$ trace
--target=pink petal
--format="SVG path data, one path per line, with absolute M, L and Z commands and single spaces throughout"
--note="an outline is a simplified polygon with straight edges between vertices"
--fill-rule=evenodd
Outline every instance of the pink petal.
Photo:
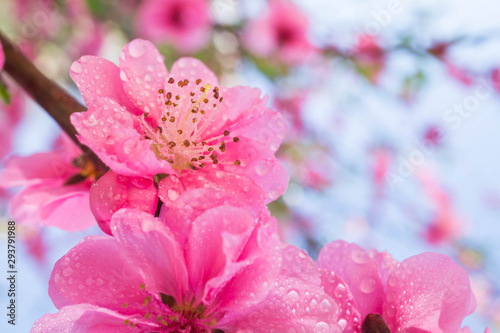
M 273 287 L 263 301 L 244 312 L 228 313 L 220 322 L 221 329 L 228 331 L 261 332 L 342 332 L 341 328 L 336 321 L 338 307 L 333 299 L 328 296 L 322 289 L 319 275 L 315 274 L 314 263 L 304 252 L 290 246 L 282 249 L 284 264 L 281 274 L 272 285 Z M 300 268 L 306 268 L 302 275 Z M 294 262 L 299 268 L 292 267 Z
M 268 151 L 262 151 L 257 142 L 248 139 L 237 144 L 231 143 L 227 145 L 227 151 L 219 159 L 221 163 L 228 162 L 224 167 L 224 171 L 250 179 L 266 193 L 266 198 L 263 199 L 266 204 L 275 200 L 285 192 L 289 182 L 289 175 L 273 153 Z M 237 166 L 231 162 L 236 160 L 240 160 L 241 164 Z
M 150 214 L 154 214 L 157 208 L 158 198 L 157 192 L 153 180 L 136 177 L 133 178 L 120 175 L 112 171 L 109 171 L 98 180 L 90 190 L 90 207 L 102 230 L 111 235 L 109 225 L 112 215 L 121 208 L 136 208 Z
M 198 293 L 194 296 L 199 300 L 203 295 L 204 287 L 207 281 L 221 274 L 227 264 L 237 260 L 238 256 L 242 250 L 251 234 L 255 225 L 255 219 L 246 210 L 239 208 L 227 206 L 221 206 L 206 211 L 194 220 L 191 224 L 191 229 L 186 246 L 186 260 L 189 274 L 190 286 L 191 290 Z M 200 253 L 205 254 L 200 257 Z
M 387 280 L 390 274 L 392 273 L 399 263 L 397 260 L 393 259 L 391 255 L 385 251 L 383 252 L 379 252 L 373 249 L 369 253 L 370 257 L 378 264 L 378 269 L 381 280 L 385 290 L 386 290 Z
M 196 188 L 198 189 L 189 190 L 183 193 L 172 203 L 168 206 L 164 206 L 159 217 L 171 230 L 179 244 L 184 244 L 188 236 L 192 221 L 209 209 L 224 205 L 236 207 L 245 207 L 244 202 L 227 193 L 217 191 L 211 188 Z M 176 192 L 170 196 L 180 195 Z
M 141 114 L 140 110 L 137 110 L 128 98 L 124 91 L 122 83 L 120 79 L 120 71 L 118 67 L 111 62 L 96 56 L 84 56 L 77 61 L 73 63 L 70 69 L 70 76 L 76 84 L 88 108 L 96 107 L 102 105 L 96 101 L 105 98 L 113 100 L 130 112 L 137 114 Z
M 168 206 L 175 202 L 182 192 L 199 188 L 210 188 L 234 196 L 237 200 L 245 202 L 254 210 L 259 209 L 265 198 L 265 192 L 260 188 L 249 178 L 217 170 L 209 166 L 203 170 L 184 170 L 180 176 L 171 175 L 159 183 L 158 193 L 163 202 Z
M 354 298 L 348 287 L 340 277 L 332 271 L 327 269 L 319 269 L 319 273 L 322 280 L 322 286 L 325 292 L 335 301 L 338 306 L 338 309 L 336 318 L 338 325 L 343 329 L 342 333 L 356 333 L 360 331 L 362 319 L 356 307 Z
M 195 58 L 187 57 L 183 57 L 176 61 L 173 65 L 170 71 L 170 77 L 173 77 L 176 81 L 187 79 L 194 87 L 194 83 L 199 79 L 201 79 L 201 86 L 204 86 L 206 84 L 210 84 L 211 88 L 212 89 L 218 86 L 218 80 L 216 76 L 204 63 L 199 60 Z
M 62 152 L 55 152 L 39 153 L 25 157 L 13 156 L 6 161 L 4 169 L 0 176 L 0 186 L 5 187 L 24 186 L 40 184 L 48 184 L 48 182 L 52 182 L 56 184 L 63 184 L 68 178 L 80 172 L 78 168 L 72 167 Z
M 35 225 L 42 224 L 46 226 L 54 226 L 67 231 L 75 231 L 84 230 L 95 224 L 95 220 L 90 211 L 89 203 L 89 195 L 88 184 L 79 184 L 68 186 L 55 186 L 49 183 L 48 185 L 42 185 L 30 186 L 14 196 L 11 201 L 11 207 L 13 216 L 23 223 Z M 75 210 L 80 213 L 74 214 Z
M 116 172 L 128 176 L 151 177 L 158 173 L 171 172 L 171 167 L 168 162 L 159 160 L 150 148 L 151 142 L 148 140 L 142 140 L 142 136 L 136 117 L 129 113 L 114 101 L 105 99 L 96 101 L 97 106 L 86 112 L 72 114 L 71 121 L 79 133 L 79 138 L 81 142 L 89 147 L 100 157 L 103 162 Z
M 78 304 L 80 305 L 67 306 L 63 308 L 58 312 L 54 314 L 47 314 L 36 321 L 30 331 L 32 333 L 79 333 L 83 332 L 90 333 L 113 332 L 119 333 L 140 332 L 140 329 L 125 325 L 124 321 L 127 317 L 116 312 L 103 308 L 88 304 Z
M 467 314 L 471 297 L 471 290 L 468 275 L 461 267 L 455 264 L 451 258 L 445 255 L 436 253 L 424 253 L 409 258 L 401 262 L 388 279 L 386 301 L 384 305 L 384 317 L 391 331 L 419 329 L 439 333 L 456 333 L 460 328 L 461 322 Z
M 175 298 L 178 302 L 182 301 L 182 296 L 186 294 L 188 289 L 188 280 L 184 253 L 175 239 L 168 227 L 151 215 L 134 209 L 122 209 L 113 215 L 111 223 L 112 233 L 121 245 L 122 252 L 132 266 L 141 273 L 146 289 L 153 293 L 164 293 Z
M 354 298 L 358 310 L 363 320 L 368 313 L 377 313 L 382 314 L 382 307 L 385 296 L 381 279 L 379 275 L 377 262 L 370 258 L 367 252 L 356 244 L 350 244 L 344 241 L 335 241 L 324 246 L 319 254 L 317 263 L 319 268 L 329 269 L 339 276 L 348 286 Z
M 204 300 L 208 301 L 212 300 L 212 306 L 216 306 L 221 312 L 238 312 L 245 311 L 252 305 L 260 302 L 266 297 L 268 290 L 272 287 L 272 283 L 278 278 L 280 267 L 281 254 L 278 249 L 280 243 L 277 231 L 277 223 L 275 219 L 270 217 L 268 212 L 263 212 L 259 218 L 258 223 L 234 264 L 228 265 L 225 268 L 237 265 L 243 264 L 243 266 L 238 266 L 238 270 L 234 270 L 227 275 L 225 271 L 221 279 L 216 278 L 208 281 L 205 290 Z M 224 252 L 228 258 L 228 246 L 224 246 Z
M 168 73 L 164 62 L 164 58 L 157 49 L 151 42 L 140 39 L 135 39 L 124 47 L 120 56 L 120 77 L 122 81 L 125 92 L 138 109 L 144 112 L 149 113 L 154 117 L 159 118 L 160 112 L 160 104 L 157 98 L 158 94 L 158 90 L 164 88 Z
M 90 236 L 85 238 L 60 259 L 56 263 L 52 272 L 49 284 L 49 294 L 55 306 L 60 309 L 64 306 L 74 304 L 85 303 L 107 308 L 125 314 L 144 313 L 148 310 L 142 306 L 143 301 L 150 294 L 140 288 L 144 280 L 141 276 L 140 269 L 127 255 L 116 239 L 109 237 Z

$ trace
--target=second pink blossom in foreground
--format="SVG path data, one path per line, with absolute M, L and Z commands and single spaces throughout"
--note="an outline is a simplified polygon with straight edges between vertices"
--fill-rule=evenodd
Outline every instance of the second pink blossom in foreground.
M 197 190 L 184 193 L 179 199 L 182 204 L 172 208 L 160 220 L 141 211 L 130 209 L 120 210 L 112 216 L 111 229 L 114 237 L 91 236 L 84 239 L 56 263 L 50 279 L 49 293 L 59 313 L 46 315 L 35 323 L 31 332 L 96 332 L 110 329 L 114 332 L 285 332 L 341 332 L 334 321 L 337 308 L 334 300 L 324 293 L 313 261 L 303 252 L 294 247 L 281 244 L 278 238 L 276 220 L 263 211 L 256 216 L 239 207 L 222 204 L 235 200 L 226 194 Z

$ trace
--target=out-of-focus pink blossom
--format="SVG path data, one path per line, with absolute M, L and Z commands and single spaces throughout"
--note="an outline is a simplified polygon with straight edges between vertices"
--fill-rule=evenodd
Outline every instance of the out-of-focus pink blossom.
M 22 236 L 23 244 L 26 249 L 28 254 L 35 259 L 38 263 L 42 264 L 46 264 L 47 245 L 43 236 L 42 229 L 39 227 L 29 226 L 25 226 L 22 230 Z
M 426 129 L 423 140 L 424 138 L 425 143 L 427 143 L 434 146 L 438 146 L 440 145 L 443 138 L 443 135 L 439 127 L 435 126 L 430 126 Z
M 10 105 L 5 105 L 1 99 L 0 102 L 0 160 L 3 160 L 11 151 L 13 137 L 24 112 L 25 102 L 23 94 L 11 84 L 8 84 L 8 88 L 10 96 Z
M 5 62 L 5 57 L 2 44 L 0 41 L 0 71 L 2 70 Z
M 111 234 L 109 227 L 109 223 L 113 214 L 121 208 L 135 208 L 141 210 L 150 214 L 154 214 L 157 208 L 158 198 L 157 190 L 152 179 L 148 179 L 136 177 L 129 177 L 117 174 L 113 171 L 109 171 L 104 175 L 93 185 L 90 191 L 90 207 L 99 225 L 104 232 Z
M 146 0 L 139 9 L 136 25 L 136 28 L 140 35 L 157 42 L 168 42 L 173 44 L 175 48 L 182 52 L 188 53 L 196 51 L 205 46 L 210 35 L 211 20 L 210 17 L 209 5 L 207 0 Z
M 308 96 L 307 91 L 297 91 L 291 96 L 278 97 L 274 100 L 274 104 L 275 108 L 283 114 L 285 118 L 291 126 L 289 127 L 288 136 L 291 137 L 298 135 L 303 134 L 305 130 L 304 125 L 302 114 L 302 109 L 305 102 Z
M 387 180 L 387 176 L 391 163 L 393 159 L 393 153 L 389 149 L 385 148 L 378 148 L 373 151 L 373 177 L 376 193 L 376 197 L 379 198 L 383 195 L 384 188 Z
M 492 85 L 496 90 L 499 94 L 500 92 L 500 70 L 498 67 L 491 72 L 491 81 Z
M 303 63 L 312 57 L 317 51 L 310 41 L 308 36 L 309 32 L 309 23 L 307 15 L 291 1 L 284 0 L 270 1 L 268 11 L 249 22 L 243 34 L 245 46 L 252 52 L 261 57 L 267 57 L 276 56 L 280 60 L 290 65 L 294 65 Z
M 386 54 L 382 47 L 380 46 L 377 37 L 370 35 L 360 35 L 357 40 L 357 42 L 352 51 L 352 56 L 358 69 L 368 80 L 374 84 L 378 83 L 380 76 L 386 65 Z
M 85 112 L 74 113 L 71 119 L 79 134 L 80 140 L 89 147 L 116 173 L 130 177 L 140 177 L 157 180 L 159 190 L 159 197 L 166 204 L 172 203 L 186 190 L 203 187 L 210 187 L 230 193 L 256 206 L 275 200 L 283 193 L 288 183 L 288 176 L 274 155 L 285 135 L 286 123 L 281 115 L 266 107 L 267 98 L 260 98 L 261 90 L 244 87 L 219 88 L 216 76 L 198 60 L 190 58 L 182 58 L 175 63 L 169 73 L 158 50 L 148 41 L 137 39 L 126 45 L 121 54 L 119 67 L 99 57 L 85 56 L 71 66 L 71 76 L 78 86 L 89 109 Z
M 312 332 L 315 327 L 323 328 L 325 332 L 335 332 L 331 322 L 337 309 L 334 301 L 323 292 L 314 262 L 302 251 L 290 246 L 281 245 L 278 238 L 276 221 L 265 212 L 251 216 L 246 209 L 224 205 L 231 197 L 226 194 L 201 193 L 186 191 L 180 199 L 187 204 L 173 208 L 160 219 L 135 209 L 122 209 L 113 215 L 111 223 L 112 237 L 91 236 L 84 239 L 56 263 L 50 279 L 49 293 L 59 313 L 46 315 L 35 323 L 31 332 L 72 332 L 111 329 L 115 332 L 238 332 L 300 331 Z M 197 202 L 196 197 L 202 198 L 202 202 Z
M 325 290 L 340 293 L 345 301 L 349 311 L 344 318 L 346 330 L 344 332 L 357 332 L 362 321 L 364 325 L 373 325 L 376 319 L 383 320 L 391 332 L 412 332 L 455 333 L 460 330 L 462 320 L 474 310 L 476 302 L 471 290 L 469 278 L 466 272 L 446 255 L 428 252 L 413 256 L 399 263 L 385 252 L 370 251 L 369 253 L 357 245 L 338 240 L 326 245 L 320 252 L 317 263 L 319 268 L 325 270 L 336 277 L 334 285 L 343 282 L 347 288 L 332 288 L 329 282 L 325 280 Z M 370 313 L 377 315 L 367 317 Z
M 465 69 L 461 68 L 447 60 L 445 62 L 447 70 L 451 77 L 455 78 L 456 79 L 460 82 L 467 86 L 468 86 L 472 85 L 474 81 L 473 80 L 470 75 Z
M 454 210 L 449 196 L 432 177 L 427 171 L 422 169 L 417 173 L 418 177 L 421 181 L 425 191 L 427 192 L 429 197 L 436 208 L 436 212 L 424 235 L 429 242 L 434 244 L 454 240 L 461 236 L 463 227 L 463 223 Z
M 61 229 L 70 231 L 83 230 L 93 225 L 95 221 L 89 208 L 89 190 L 92 183 L 93 172 L 92 164 L 81 158 L 81 152 L 78 147 L 65 136 L 63 136 L 61 145 L 53 151 L 46 153 L 40 153 L 25 157 L 15 156 L 8 159 L 0 176 L 0 186 L 5 188 L 21 186 L 25 188 L 11 199 L 11 208 L 12 214 L 19 222 L 35 225 L 55 226 Z

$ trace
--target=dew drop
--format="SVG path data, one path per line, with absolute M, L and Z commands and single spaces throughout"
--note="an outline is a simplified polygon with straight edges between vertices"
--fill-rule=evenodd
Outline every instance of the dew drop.
M 364 293 L 368 294 L 373 292 L 376 288 L 376 283 L 375 279 L 367 277 L 368 278 L 363 279 L 360 285 L 360 290 Z
M 120 79 L 125 82 L 129 81 L 129 79 L 125 73 L 124 71 L 120 71 Z
M 63 271 L 63 275 L 66 277 L 68 277 L 72 275 L 73 271 L 73 269 L 68 267 L 69 268 L 64 269 Z
M 290 290 L 287 295 L 288 298 L 293 301 L 298 301 L 299 299 L 299 293 L 295 290 Z
M 317 322 L 314 329 L 314 332 L 319 333 L 321 333 L 328 332 L 330 327 L 329 326 L 326 322 L 319 321 L 321 322 Z
M 180 195 L 179 191 L 175 189 L 170 188 L 167 192 L 168 198 L 172 201 L 173 201 L 177 200 Z
M 73 63 L 70 68 L 71 71 L 77 73 L 81 73 L 82 71 L 82 66 L 80 62 L 78 61 L 77 61 Z
M 128 48 L 129 54 L 133 57 L 139 57 L 145 53 L 145 48 L 144 41 L 136 39 L 137 40 L 134 40 L 130 43 Z

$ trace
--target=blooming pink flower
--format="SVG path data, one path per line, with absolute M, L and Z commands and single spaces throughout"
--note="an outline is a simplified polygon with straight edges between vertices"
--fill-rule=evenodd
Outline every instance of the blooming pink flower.
M 290 65 L 301 64 L 310 58 L 317 51 L 308 38 L 309 28 L 309 24 L 308 17 L 296 5 L 289 1 L 277 0 L 269 3 L 268 12 L 249 22 L 243 36 L 245 45 L 250 51 L 261 57 L 277 56 L 282 61 Z
M 423 253 L 409 258 L 399 263 L 385 252 L 380 253 L 374 250 L 367 252 L 356 244 L 350 244 L 343 241 L 336 241 L 326 245 L 320 252 L 317 263 L 319 268 L 330 271 L 347 286 L 348 290 L 343 287 L 332 288 L 329 282 L 325 280 L 325 290 L 342 294 L 350 313 L 345 316 L 345 332 L 358 331 L 349 328 L 359 328 L 360 322 L 364 321 L 363 325 L 372 325 L 377 321 L 384 321 L 391 332 L 456 333 L 460 328 L 462 320 L 474 310 L 476 303 L 471 290 L 467 273 L 448 256 L 436 253 Z
M 159 197 L 166 204 L 171 204 L 185 190 L 202 187 L 212 187 L 246 199 L 250 204 L 259 205 L 276 199 L 285 191 L 289 177 L 274 155 L 285 135 L 286 124 L 282 116 L 265 106 L 267 99 L 260 99 L 261 90 L 244 87 L 218 88 L 218 78 L 199 61 L 191 58 L 183 58 L 177 61 L 168 74 L 161 55 L 150 42 L 138 39 L 125 46 L 120 57 L 120 67 L 98 57 L 85 56 L 71 66 L 71 76 L 78 86 L 89 109 L 85 112 L 73 114 L 71 119 L 79 134 L 80 141 L 90 147 L 115 173 L 131 177 L 155 178 L 158 183 Z
M 2 44 L 0 41 L 0 71 L 2 70 L 5 62 L 5 57 Z
M 251 332 L 287 331 L 291 329 L 310 332 L 317 326 L 319 332 L 330 332 L 331 310 L 336 311 L 335 304 L 322 290 L 313 262 L 299 249 L 279 245 L 276 221 L 265 212 L 261 212 L 257 217 L 248 213 L 246 209 L 221 204 L 234 199 L 230 196 L 209 190 L 202 189 L 184 193 L 179 199 L 183 204 L 170 207 L 168 212 L 159 220 L 148 214 L 134 209 L 122 209 L 113 215 L 111 223 L 112 237 L 91 236 L 84 239 L 56 263 L 50 279 L 49 293 L 59 313 L 47 314 L 36 322 L 31 332 L 95 332 L 110 328 L 114 332 Z
M 84 230 L 95 223 L 89 208 L 89 190 L 93 180 L 84 177 L 92 175 L 92 167 L 83 159 L 79 158 L 81 151 L 67 137 L 63 136 L 62 143 L 53 151 L 46 153 L 40 153 L 25 157 L 15 156 L 8 159 L 0 176 L 0 186 L 5 188 L 21 186 L 26 187 L 11 199 L 11 208 L 13 216 L 21 222 L 36 225 L 54 226 L 69 231 Z
M 210 17 L 209 5 L 207 0 L 149 0 L 144 2 L 139 9 L 137 22 L 136 23 L 137 31 L 145 37 L 153 40 L 157 42 L 169 42 L 173 44 L 175 48 L 182 52 L 189 53 L 197 50 L 205 46 L 210 35 L 211 20 Z

